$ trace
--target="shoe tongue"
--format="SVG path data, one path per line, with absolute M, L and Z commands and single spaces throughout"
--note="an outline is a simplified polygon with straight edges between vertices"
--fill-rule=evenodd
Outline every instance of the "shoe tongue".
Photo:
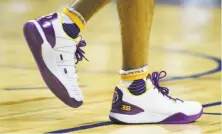
M 148 85 L 153 85 L 151 80 L 148 78 L 147 77 L 146 82 Z
M 62 13 L 61 12 L 62 19 L 62 23 L 69 24 L 74 24 L 74 23 L 66 14 Z
M 149 78 L 145 78 L 147 79 L 144 79 L 146 83 L 146 88 L 147 90 L 154 89 L 155 86 L 154 86 L 152 82 Z

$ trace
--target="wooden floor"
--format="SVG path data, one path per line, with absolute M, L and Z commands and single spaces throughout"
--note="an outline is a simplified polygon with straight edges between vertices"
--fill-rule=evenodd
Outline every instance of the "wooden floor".
M 35 63 L 22 35 L 22 27 L 26 20 L 35 18 L 58 9 L 62 9 L 71 0 L 49 0 L 45 1 L 35 0 L 15 0 L 10 3 L 7 1 L 0 1 L 0 8 L 2 12 L 0 19 L 0 122 L 0 133 L 24 133 L 65 132 L 84 134 L 98 133 L 111 134 L 171 134 L 196 134 L 209 133 L 216 134 L 221 132 L 221 78 L 220 74 L 221 70 L 221 57 L 220 52 L 221 48 L 220 44 L 221 40 L 220 25 L 220 13 L 221 9 L 210 7 L 181 7 L 173 5 L 156 5 L 154 19 L 153 23 L 149 57 L 149 66 L 150 72 L 155 70 L 157 71 L 166 70 L 168 73 L 168 79 L 162 83 L 170 88 L 172 95 L 187 100 L 193 100 L 201 102 L 204 106 L 204 115 L 195 123 L 183 125 L 115 125 L 110 123 L 108 118 L 114 86 L 119 83 L 119 79 L 118 72 L 121 67 L 121 47 L 119 26 L 118 18 L 114 3 L 110 4 L 90 20 L 83 34 L 84 38 L 89 44 L 85 49 L 86 55 L 90 62 L 82 61 L 78 66 L 80 78 L 80 83 L 85 97 L 85 101 L 83 106 L 77 109 L 73 109 L 68 107 L 58 100 L 46 87 L 38 71 Z

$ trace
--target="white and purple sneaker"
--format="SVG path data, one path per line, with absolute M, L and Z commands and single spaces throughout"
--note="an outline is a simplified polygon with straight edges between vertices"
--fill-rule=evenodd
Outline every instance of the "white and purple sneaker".
M 82 60 L 82 58 L 86 58 L 83 56 L 84 52 L 79 48 L 87 45 L 83 39 L 82 41 L 80 36 L 75 39 L 70 38 L 64 31 L 62 25 L 62 16 L 58 13 L 53 13 L 49 15 L 41 17 L 41 18 L 27 22 L 24 26 L 24 35 L 28 45 L 34 57 L 43 78 L 49 89 L 61 100 L 66 104 L 72 107 L 79 107 L 83 102 L 83 96 L 78 84 L 78 76 L 76 70 L 76 66 L 77 62 Z
M 134 95 L 130 93 L 126 86 L 120 85 L 116 86 L 112 104 L 112 108 L 109 116 L 111 121 L 115 123 L 124 124 L 130 124 L 151 123 L 174 124 L 180 124 L 189 123 L 194 121 L 201 117 L 203 111 L 201 103 L 190 101 L 183 101 L 179 99 L 168 96 L 169 91 L 167 87 L 162 87 L 158 84 L 160 79 L 166 76 L 166 72 L 163 71 L 159 73 L 158 72 L 154 72 L 145 79 L 146 83 L 146 92 L 140 95 Z

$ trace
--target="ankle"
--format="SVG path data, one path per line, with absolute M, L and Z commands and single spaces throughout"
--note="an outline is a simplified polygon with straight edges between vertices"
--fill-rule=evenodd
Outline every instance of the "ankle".
M 83 30 L 86 22 L 85 21 L 85 20 L 82 15 L 73 8 L 65 8 L 63 11 L 63 13 L 67 15 L 72 21 L 73 22 L 77 25 L 81 32 Z
M 82 18 L 81 14 L 76 11 L 72 8 L 65 8 L 62 14 L 62 19 L 63 17 L 62 22 L 63 28 L 64 30 L 67 34 L 69 36 L 72 38 L 76 38 L 83 29 L 85 25 L 85 21 L 83 17 Z
M 144 65 L 146 66 L 140 68 L 131 70 L 126 70 L 128 71 L 122 70 L 120 71 L 121 79 L 121 85 L 124 85 L 129 91 L 131 93 L 134 95 L 139 95 L 143 94 L 146 90 L 146 83 L 145 79 L 148 73 L 147 70 L 147 65 Z

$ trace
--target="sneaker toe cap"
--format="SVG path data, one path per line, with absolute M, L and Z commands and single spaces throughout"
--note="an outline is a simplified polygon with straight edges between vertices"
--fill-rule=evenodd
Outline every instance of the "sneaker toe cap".
M 185 106 L 184 108 L 186 108 L 184 110 L 186 115 L 193 115 L 200 114 L 203 108 L 201 104 L 197 102 L 193 101 L 186 101 L 188 102 L 184 102 Z

